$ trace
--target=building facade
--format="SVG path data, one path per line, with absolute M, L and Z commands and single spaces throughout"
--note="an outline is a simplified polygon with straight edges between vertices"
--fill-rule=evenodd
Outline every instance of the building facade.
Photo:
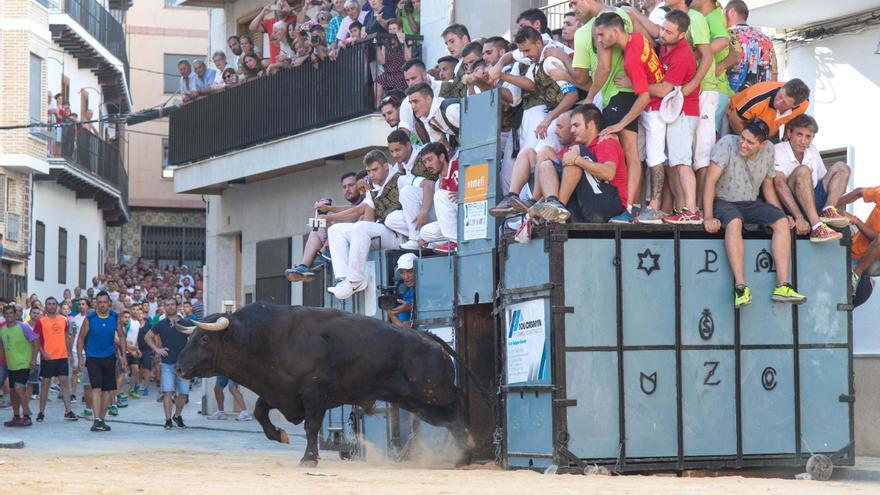
M 168 117 L 131 126 L 127 135 L 126 161 L 129 165 L 129 202 L 132 221 L 108 231 L 112 262 L 133 262 L 141 257 L 161 265 L 202 265 L 204 261 L 205 204 L 200 195 L 173 193 L 174 170 L 167 162 L 168 132 Z M 208 10 L 203 8 L 178 7 L 173 0 L 137 2 L 126 15 L 131 64 L 139 69 L 131 73 L 135 107 L 139 110 L 154 108 L 173 103 L 178 86 L 177 61 L 183 58 L 208 60 Z
M 128 220 L 127 177 L 120 151 L 124 146 L 123 127 L 117 117 L 130 111 L 130 93 L 127 78 L 128 68 L 123 23 L 128 2 L 84 0 L 8 0 L 0 3 L 0 40 L 4 47 L 0 59 L 3 67 L 0 124 L 22 127 L 0 133 L 0 170 L 2 174 L 4 215 L 2 292 L 5 297 L 20 297 L 25 290 L 42 296 L 59 295 L 63 289 L 81 284 L 100 272 L 106 247 L 106 226 L 121 224 Z M 10 287 L 7 273 L 24 277 L 23 283 Z M 63 115 L 64 125 L 47 129 L 46 124 Z

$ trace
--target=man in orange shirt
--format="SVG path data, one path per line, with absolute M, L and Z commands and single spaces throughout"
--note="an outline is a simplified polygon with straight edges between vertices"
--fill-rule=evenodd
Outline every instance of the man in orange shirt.
M 760 119 L 768 125 L 770 137 L 777 136 L 781 126 L 805 112 L 809 104 L 810 89 L 801 79 L 793 79 L 786 82 L 769 81 L 755 84 L 732 96 L 727 114 L 730 126 L 730 133 L 740 135 L 745 123 L 753 119 Z
M 41 385 L 40 390 L 40 407 L 36 422 L 43 422 L 51 379 L 57 376 L 60 383 L 65 409 L 64 419 L 70 421 L 78 420 L 71 409 L 70 389 L 68 380 L 69 374 L 69 362 L 72 346 L 72 337 L 69 332 L 68 319 L 57 312 L 59 307 L 57 300 L 53 297 L 48 297 L 45 302 L 46 315 L 36 321 L 34 331 L 40 340 L 41 365 L 40 370 Z
M 854 266 L 852 279 L 854 292 L 861 292 L 856 290 L 861 285 L 870 286 L 870 278 L 880 276 L 880 239 L 878 239 L 878 231 L 880 231 L 880 186 L 869 188 L 857 188 L 841 197 L 837 206 L 842 211 L 847 205 L 861 198 L 867 203 L 876 204 L 865 222 L 854 216 L 848 215 L 851 221 L 851 226 L 855 231 L 852 240 L 851 254 Z M 860 284 L 861 278 L 865 280 Z

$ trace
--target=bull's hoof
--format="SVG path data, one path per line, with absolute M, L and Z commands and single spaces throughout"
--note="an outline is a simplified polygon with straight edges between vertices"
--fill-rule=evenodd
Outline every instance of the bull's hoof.
M 473 456 L 469 450 L 468 452 L 463 453 L 461 457 L 455 462 L 455 467 L 463 467 L 472 464 Z
M 302 467 L 309 468 L 313 468 L 317 467 L 318 463 L 318 460 L 316 459 L 304 457 L 305 458 L 302 458 L 299 465 Z
M 278 428 L 278 441 L 281 443 L 285 444 L 289 444 L 289 438 L 288 434 L 284 429 Z

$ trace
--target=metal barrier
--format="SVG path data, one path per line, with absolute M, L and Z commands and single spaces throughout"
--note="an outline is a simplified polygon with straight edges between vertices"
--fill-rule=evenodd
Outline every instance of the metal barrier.
M 541 229 L 529 244 L 516 243 L 507 235 L 500 250 L 501 278 L 497 308 L 505 315 L 502 357 L 504 416 L 504 466 L 512 468 L 543 468 L 555 463 L 561 471 L 582 471 L 594 463 L 610 465 L 616 472 L 700 468 L 713 469 L 779 465 L 803 465 L 813 454 L 827 454 L 836 464 L 853 465 L 854 456 L 851 304 L 849 242 L 813 244 L 806 238 L 797 239 L 792 248 L 792 280 L 809 299 L 801 306 L 773 303 L 769 297 L 775 285 L 776 270 L 770 252 L 770 237 L 762 231 L 745 232 L 745 263 L 754 301 L 749 305 L 734 311 L 732 296 L 733 283 L 722 238 L 706 234 L 698 227 L 659 227 L 571 224 Z
M 49 139 L 50 155 L 63 158 L 70 164 L 107 182 L 119 191 L 124 203 L 128 205 L 128 176 L 123 164 L 122 158 L 117 147 L 78 125 L 68 125 L 57 129 Z M 56 140 L 58 136 L 58 129 L 60 129 L 60 141 Z
M 178 165 L 200 160 L 375 112 L 374 89 L 369 65 L 377 44 L 387 42 L 389 36 L 374 36 L 340 51 L 337 60 L 320 62 L 317 69 L 310 64 L 288 69 L 238 85 L 188 103 L 170 115 L 169 164 Z M 420 37 L 413 37 L 407 41 L 412 44 L 414 57 L 421 53 Z

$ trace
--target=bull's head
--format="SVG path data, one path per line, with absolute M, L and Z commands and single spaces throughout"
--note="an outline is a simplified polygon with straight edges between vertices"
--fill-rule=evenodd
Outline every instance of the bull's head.
M 190 336 L 186 345 L 179 355 L 176 368 L 177 374 L 184 378 L 203 377 L 215 376 L 222 373 L 216 367 L 215 363 L 222 348 L 222 340 L 229 330 L 230 320 L 224 316 L 220 316 L 213 322 L 195 322 L 197 326 L 187 327 L 175 323 L 177 330 Z

